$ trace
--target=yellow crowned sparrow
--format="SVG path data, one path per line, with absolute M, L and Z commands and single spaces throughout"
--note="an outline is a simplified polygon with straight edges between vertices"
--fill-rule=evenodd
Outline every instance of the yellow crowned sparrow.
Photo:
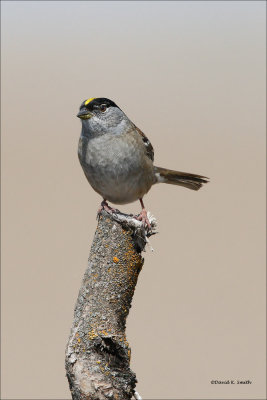
M 150 189 L 153 184 L 160 183 L 165 183 L 183 186 L 197 191 L 208 178 L 198 175 L 161 168 L 153 165 L 154 153 L 151 143 L 142 131 L 134 125 L 118 106 L 112 101 L 106 98 L 91 98 L 83 102 L 77 115 L 82 121 L 82 129 L 79 141 L 78 156 L 85 175 L 93 189 L 103 197 L 101 207 L 110 212 L 115 211 L 108 205 L 107 200 L 116 204 L 127 204 L 139 199 L 141 203 L 142 210 L 137 219 L 142 221 L 144 225 L 150 226 L 142 198 Z

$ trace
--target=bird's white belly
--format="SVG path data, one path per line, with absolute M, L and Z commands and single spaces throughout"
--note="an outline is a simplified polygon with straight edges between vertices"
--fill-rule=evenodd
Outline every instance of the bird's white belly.
M 142 162 L 142 155 L 136 154 L 136 150 L 130 143 L 123 144 L 111 138 L 109 143 L 106 137 L 102 141 L 101 138 L 87 140 L 89 139 L 81 137 L 79 145 L 79 158 L 85 174 L 89 182 L 95 191 L 99 193 L 103 198 L 115 204 L 126 204 L 143 197 L 148 191 L 153 183 L 151 178 L 148 178 L 148 174 Z M 133 151 L 135 151 L 133 158 Z

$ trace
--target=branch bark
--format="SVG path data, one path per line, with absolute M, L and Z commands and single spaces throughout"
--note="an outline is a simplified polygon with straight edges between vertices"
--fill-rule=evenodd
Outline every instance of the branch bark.
M 130 216 L 120 213 L 111 215 L 102 210 L 92 245 L 87 267 L 80 290 L 74 313 L 74 319 L 66 351 L 65 365 L 70 388 L 73 400 L 104 400 L 108 399 L 125 400 L 131 399 L 135 392 L 136 376 L 129 366 L 131 350 L 125 336 L 125 325 L 138 277 L 144 262 L 141 253 L 147 242 L 145 231 L 140 222 Z M 156 220 L 150 216 L 150 222 L 154 229 L 156 226 Z

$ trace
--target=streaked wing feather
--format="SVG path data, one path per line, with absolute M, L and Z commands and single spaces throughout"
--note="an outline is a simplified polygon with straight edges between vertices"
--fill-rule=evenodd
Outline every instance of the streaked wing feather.
M 133 124 L 138 133 L 141 135 L 143 141 L 146 148 L 146 153 L 149 158 L 153 161 L 154 161 L 154 151 L 153 147 L 151 143 L 144 133 L 134 124 Z

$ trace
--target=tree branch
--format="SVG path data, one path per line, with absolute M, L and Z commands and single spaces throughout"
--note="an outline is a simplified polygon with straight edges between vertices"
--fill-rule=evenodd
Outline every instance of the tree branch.
M 138 277 L 144 262 L 141 254 L 147 242 L 147 237 L 141 223 L 131 216 L 120 213 L 110 215 L 103 210 L 100 215 L 98 225 L 92 245 L 87 268 L 82 282 L 74 313 L 74 319 L 67 347 L 65 360 L 67 376 L 72 396 L 76 400 L 104 400 L 108 399 L 125 400 L 131 399 L 135 392 L 136 376 L 129 366 L 131 351 L 125 335 L 125 325 Z M 156 221 L 151 215 L 149 219 L 154 230 L 156 226 Z

